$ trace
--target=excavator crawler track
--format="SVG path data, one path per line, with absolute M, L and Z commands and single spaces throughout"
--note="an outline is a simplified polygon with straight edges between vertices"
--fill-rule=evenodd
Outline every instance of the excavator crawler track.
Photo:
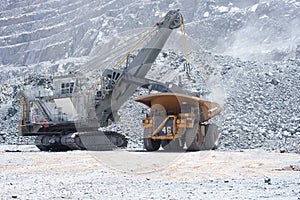
M 56 151 L 79 150 L 88 150 L 95 151 L 108 150 L 112 150 L 118 148 L 126 148 L 128 143 L 127 138 L 123 135 L 119 133 L 111 131 L 99 132 L 101 131 L 95 131 L 93 132 L 80 132 L 70 133 L 66 135 L 62 136 L 58 136 L 40 135 L 36 137 L 35 144 L 41 151 Z
M 128 142 L 127 138 L 123 135 L 119 133 L 111 131 L 107 131 L 103 132 L 98 131 L 96 132 L 81 132 L 78 134 L 82 143 L 88 151 L 89 150 L 93 151 L 108 150 L 112 150 L 118 148 L 126 148 L 128 143 Z

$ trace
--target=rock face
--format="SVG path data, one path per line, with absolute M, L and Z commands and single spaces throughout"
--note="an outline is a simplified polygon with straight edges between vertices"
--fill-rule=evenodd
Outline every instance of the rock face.
M 170 9 L 181 9 L 185 19 L 185 23 L 188 34 L 196 40 L 206 49 L 218 53 L 224 53 L 249 59 L 278 60 L 289 57 L 289 52 L 295 52 L 296 45 L 300 43 L 299 28 L 300 20 L 299 15 L 300 1 L 278 0 L 265 1 L 253 0 L 245 2 L 232 0 L 225 2 L 220 0 L 210 1 L 185 1 L 181 0 L 173 1 L 141 1 L 125 0 L 121 2 L 117 1 L 97 1 L 93 0 L 83 1 L 44 1 L 30 0 L 25 2 L 1 0 L 0 21 L 0 45 L 1 53 L 0 66 L 41 66 L 43 62 L 50 62 L 49 65 L 53 65 L 57 61 L 67 63 L 71 57 L 80 57 L 89 55 L 94 48 L 103 44 L 103 37 L 110 35 L 115 32 L 120 32 L 140 27 L 151 27 Z
M 259 148 L 266 150 L 300 152 L 300 104 L 299 61 L 300 29 L 300 2 L 284 0 L 258 1 L 260 0 L 242 1 L 233 0 L 225 2 L 220 0 L 210 1 L 134 1 L 130 0 L 118 1 L 45 1 L 30 0 L 21 2 L 0 0 L 0 84 L 0 143 L 14 144 L 19 143 L 32 143 L 32 138 L 17 138 L 18 103 L 14 98 L 17 92 L 22 88 L 28 89 L 33 86 L 38 85 L 51 89 L 51 76 L 75 70 L 95 56 L 105 54 L 99 48 L 106 45 L 108 36 L 139 27 L 149 27 L 156 23 L 168 10 L 181 8 L 185 21 L 185 28 L 188 35 L 196 43 L 200 44 L 205 51 L 192 49 L 189 54 L 192 67 L 189 78 L 186 74 L 183 64 L 184 58 L 182 54 L 169 49 L 164 49 L 147 77 L 161 81 L 178 82 L 178 74 L 182 77 L 183 87 L 197 95 L 219 103 L 223 106 L 222 115 L 214 120 L 220 127 L 221 135 L 219 148 L 237 150 Z M 142 107 L 131 99 L 120 109 L 121 121 L 109 128 L 121 131 L 131 139 L 130 144 L 132 148 L 142 148 L 140 120 Z M 143 95 L 146 91 L 140 90 L 135 95 Z

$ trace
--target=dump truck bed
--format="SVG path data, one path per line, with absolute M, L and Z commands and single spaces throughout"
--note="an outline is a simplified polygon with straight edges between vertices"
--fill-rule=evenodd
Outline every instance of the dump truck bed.
M 171 110 L 176 113 L 181 113 L 182 107 L 182 105 L 186 104 L 190 104 L 196 106 L 197 106 L 202 110 L 204 118 L 204 122 L 205 121 L 217 115 L 221 112 L 221 106 L 217 103 L 208 101 L 204 99 L 198 97 L 175 93 L 159 93 L 155 94 L 152 94 L 139 97 L 134 100 L 141 103 L 142 103 L 150 107 L 153 105 L 158 104 L 162 105 L 166 110 Z

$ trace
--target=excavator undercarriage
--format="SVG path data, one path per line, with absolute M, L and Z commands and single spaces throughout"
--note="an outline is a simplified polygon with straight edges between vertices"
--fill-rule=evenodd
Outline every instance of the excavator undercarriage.
M 124 135 L 120 134 L 116 132 L 100 132 L 95 132 L 80 132 L 70 133 L 66 135 L 38 135 L 35 140 L 35 143 L 38 148 L 43 151 L 55 151 L 78 150 L 90 150 L 94 151 L 107 150 L 111 150 L 117 148 L 127 148 L 127 140 Z
M 85 131 L 78 132 L 76 126 L 74 122 L 62 122 L 56 123 L 45 121 L 40 122 L 28 125 L 20 125 L 22 136 L 36 136 L 35 140 L 35 144 L 40 150 L 45 151 L 56 151 L 79 150 L 111 150 L 117 148 L 127 148 L 128 139 L 123 135 L 119 133 L 112 131 L 100 131 L 95 128 L 91 128 L 87 127 L 84 129 Z

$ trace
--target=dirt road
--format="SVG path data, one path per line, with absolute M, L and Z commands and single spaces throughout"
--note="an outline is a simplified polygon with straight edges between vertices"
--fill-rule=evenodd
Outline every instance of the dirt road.
M 56 152 L 39 152 L 34 146 L 0 146 L 0 199 L 95 199 L 221 199 L 300 199 L 300 154 L 259 152 L 254 151 L 248 152 L 230 152 L 212 151 L 175 153 L 160 151 L 156 152 L 130 151 L 121 150 L 100 152 L 82 151 Z

